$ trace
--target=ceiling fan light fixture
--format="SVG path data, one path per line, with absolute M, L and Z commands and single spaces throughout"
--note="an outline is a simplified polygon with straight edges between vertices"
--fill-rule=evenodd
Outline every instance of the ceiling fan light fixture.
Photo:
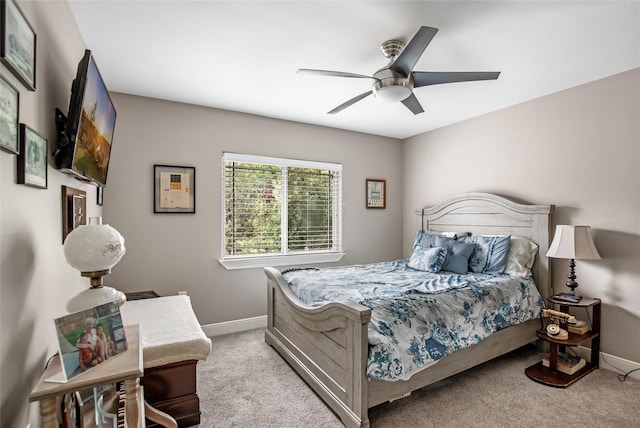
M 374 96 L 379 100 L 386 103 L 394 102 L 398 102 L 403 100 L 410 96 L 412 92 L 410 88 L 405 86 L 397 85 L 387 86 L 381 87 L 374 91 Z
M 400 102 L 415 115 L 423 113 L 424 109 L 413 92 L 413 88 L 449 83 L 483 80 L 494 80 L 498 78 L 500 72 L 436 72 L 414 71 L 414 67 L 438 31 L 436 27 L 421 26 L 416 34 L 406 45 L 398 40 L 388 40 L 382 44 L 381 49 L 384 56 L 389 59 L 389 63 L 378 70 L 371 76 L 327 70 L 300 69 L 298 73 L 322 75 L 329 76 L 372 79 L 375 81 L 370 90 L 350 99 L 327 113 L 335 114 L 373 94 L 379 100 L 387 103 Z

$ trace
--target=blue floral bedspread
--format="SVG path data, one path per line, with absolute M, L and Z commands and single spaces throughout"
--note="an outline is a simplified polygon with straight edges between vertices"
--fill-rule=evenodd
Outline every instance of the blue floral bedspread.
M 285 271 L 283 276 L 296 296 L 309 305 L 320 306 L 329 302 L 350 300 L 372 309 L 368 332 L 369 350 L 367 372 L 368 378 L 392 381 L 408 379 L 413 373 L 432 364 L 447 355 L 475 344 L 498 330 L 539 317 L 543 301 L 532 279 L 507 275 L 430 273 L 407 268 L 408 259 L 386 262 L 319 269 L 314 268 Z

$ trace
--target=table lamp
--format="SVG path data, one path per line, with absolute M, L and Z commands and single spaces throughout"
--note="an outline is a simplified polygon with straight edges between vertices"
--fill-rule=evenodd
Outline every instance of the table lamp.
M 111 268 L 117 264 L 125 253 L 124 238 L 116 229 L 108 225 L 102 224 L 101 217 L 93 217 L 89 219 L 89 224 L 79 226 L 68 234 L 64 243 L 64 252 L 67 263 L 81 272 L 81 276 L 90 278 L 90 288 L 79 293 L 67 302 L 66 309 L 71 313 L 91 308 L 115 300 L 121 306 L 126 300 L 126 296 L 121 291 L 103 285 L 103 276 L 111 274 Z
M 579 299 L 581 296 L 576 295 L 575 290 L 578 286 L 575 273 L 575 260 L 597 260 L 601 259 L 593 241 L 590 226 L 557 225 L 555 231 L 554 238 L 546 255 L 553 258 L 570 259 L 568 280 L 566 284 L 571 290 L 569 294 Z

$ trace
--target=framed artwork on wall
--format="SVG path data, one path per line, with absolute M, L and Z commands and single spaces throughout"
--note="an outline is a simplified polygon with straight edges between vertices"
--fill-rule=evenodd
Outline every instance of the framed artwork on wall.
M 14 0 L 2 0 L 0 9 L 1 21 L 0 58 L 7 67 L 21 82 L 25 87 L 31 91 L 35 91 L 36 53 L 36 35 L 33 29 Z
M 29 127 L 24 124 L 20 124 L 20 148 L 17 160 L 17 178 L 18 184 L 24 184 L 35 187 L 47 189 L 47 163 L 48 143 L 46 139 Z
M 104 190 L 105 189 L 101 186 L 97 186 L 96 194 L 97 196 L 97 201 L 96 201 L 98 206 L 103 206 Z
M 377 208 L 382 209 L 386 208 L 386 180 L 372 179 L 366 179 L 366 208 Z
M 0 75 L 0 148 L 11 153 L 18 154 L 19 150 L 19 93 L 16 88 L 7 81 L 4 77 Z
M 195 167 L 176 166 L 164 165 L 154 165 L 154 213 L 195 213 Z
M 85 191 L 62 185 L 62 242 L 64 243 L 67 235 L 78 226 L 87 224 L 86 219 L 86 193 Z

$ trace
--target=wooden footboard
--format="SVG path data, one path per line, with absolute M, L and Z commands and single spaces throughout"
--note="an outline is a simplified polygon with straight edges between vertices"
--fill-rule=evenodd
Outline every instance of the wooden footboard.
M 366 369 L 368 344 L 367 337 L 368 325 L 371 315 L 370 309 L 354 303 L 331 303 L 319 308 L 309 306 L 300 301 L 290 290 L 279 271 L 273 268 L 264 268 L 268 281 L 268 325 L 265 335 L 266 342 L 277 350 L 297 372 L 338 415 L 346 427 L 369 427 L 369 422 L 367 414 L 368 406 Z

